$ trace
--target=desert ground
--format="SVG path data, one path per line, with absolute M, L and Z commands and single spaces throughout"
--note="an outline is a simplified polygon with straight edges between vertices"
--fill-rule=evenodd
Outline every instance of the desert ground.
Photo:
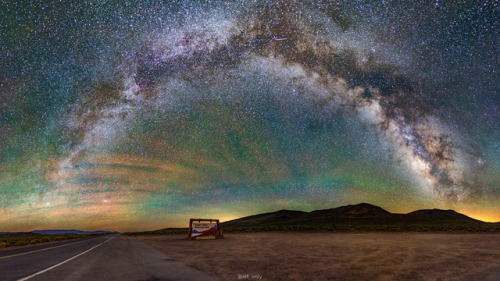
M 389 233 L 382 232 L 362 233 L 307 232 L 259 232 L 255 233 L 233 233 L 225 234 L 225 239 L 189 241 L 182 235 L 141 236 L 137 237 L 165 253 L 170 257 L 223 280 L 500 280 L 500 234 L 488 233 Z

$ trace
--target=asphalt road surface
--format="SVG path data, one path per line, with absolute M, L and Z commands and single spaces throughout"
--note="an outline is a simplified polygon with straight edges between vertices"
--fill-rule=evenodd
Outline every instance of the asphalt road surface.
M 114 235 L 108 235 L 89 238 L 77 239 L 56 243 L 9 250 L 0 252 L 0 281 L 19 280 L 39 281 L 44 280 L 146 280 L 154 281 L 169 280 L 217 280 L 217 278 L 211 277 L 202 272 L 174 260 L 146 244 L 133 238 Z

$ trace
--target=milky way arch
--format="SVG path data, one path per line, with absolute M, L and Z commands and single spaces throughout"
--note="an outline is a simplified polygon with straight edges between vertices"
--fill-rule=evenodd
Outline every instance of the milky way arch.
M 149 34 L 122 66 L 123 76 L 118 85 L 114 82 L 96 92 L 106 92 L 105 96 L 83 100 L 80 106 L 74 109 L 69 125 L 74 142 L 69 154 L 61 164 L 61 169 L 65 169 L 88 150 L 102 140 L 113 141 L 116 136 L 122 134 L 120 127 L 132 120 L 140 110 L 159 102 L 159 98 L 169 85 L 166 81 L 181 80 L 198 89 L 203 89 L 206 76 L 238 69 L 250 64 L 266 67 L 279 78 L 302 87 L 315 102 L 325 107 L 346 107 L 373 127 L 379 133 L 381 140 L 389 144 L 395 161 L 407 170 L 424 193 L 451 202 L 465 200 L 480 193 L 468 168 L 477 158 L 473 149 L 460 139 L 459 135 L 433 115 L 433 109 L 415 81 L 405 74 L 405 67 L 384 54 L 390 51 L 391 46 L 379 46 L 369 37 L 349 39 L 349 30 L 352 24 L 332 7 L 312 10 L 305 4 L 292 1 L 277 1 L 271 4 L 262 3 L 241 7 L 237 13 L 221 14 L 208 14 L 205 19 L 185 23 L 155 35 Z M 168 89 L 171 94 L 176 89 Z

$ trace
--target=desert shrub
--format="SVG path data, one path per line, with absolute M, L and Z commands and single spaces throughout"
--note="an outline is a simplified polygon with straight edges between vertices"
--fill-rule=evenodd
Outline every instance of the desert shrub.
M 23 246 L 28 244 L 28 241 L 19 240 L 15 242 L 14 245 L 15 246 Z
M 44 237 L 40 238 L 41 242 L 49 242 L 50 240 L 50 238 L 46 236 L 42 236 Z
M 10 243 L 2 241 L 1 243 L 0 241 L 0 248 L 4 248 L 10 246 Z

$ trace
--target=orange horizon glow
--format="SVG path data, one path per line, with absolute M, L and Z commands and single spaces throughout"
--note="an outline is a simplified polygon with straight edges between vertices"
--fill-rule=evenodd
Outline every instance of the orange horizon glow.
M 466 215 L 474 219 L 476 219 L 484 222 L 493 223 L 500 223 L 500 215 L 496 214 L 474 214 L 476 213 L 470 214 L 464 213 L 464 215 Z

